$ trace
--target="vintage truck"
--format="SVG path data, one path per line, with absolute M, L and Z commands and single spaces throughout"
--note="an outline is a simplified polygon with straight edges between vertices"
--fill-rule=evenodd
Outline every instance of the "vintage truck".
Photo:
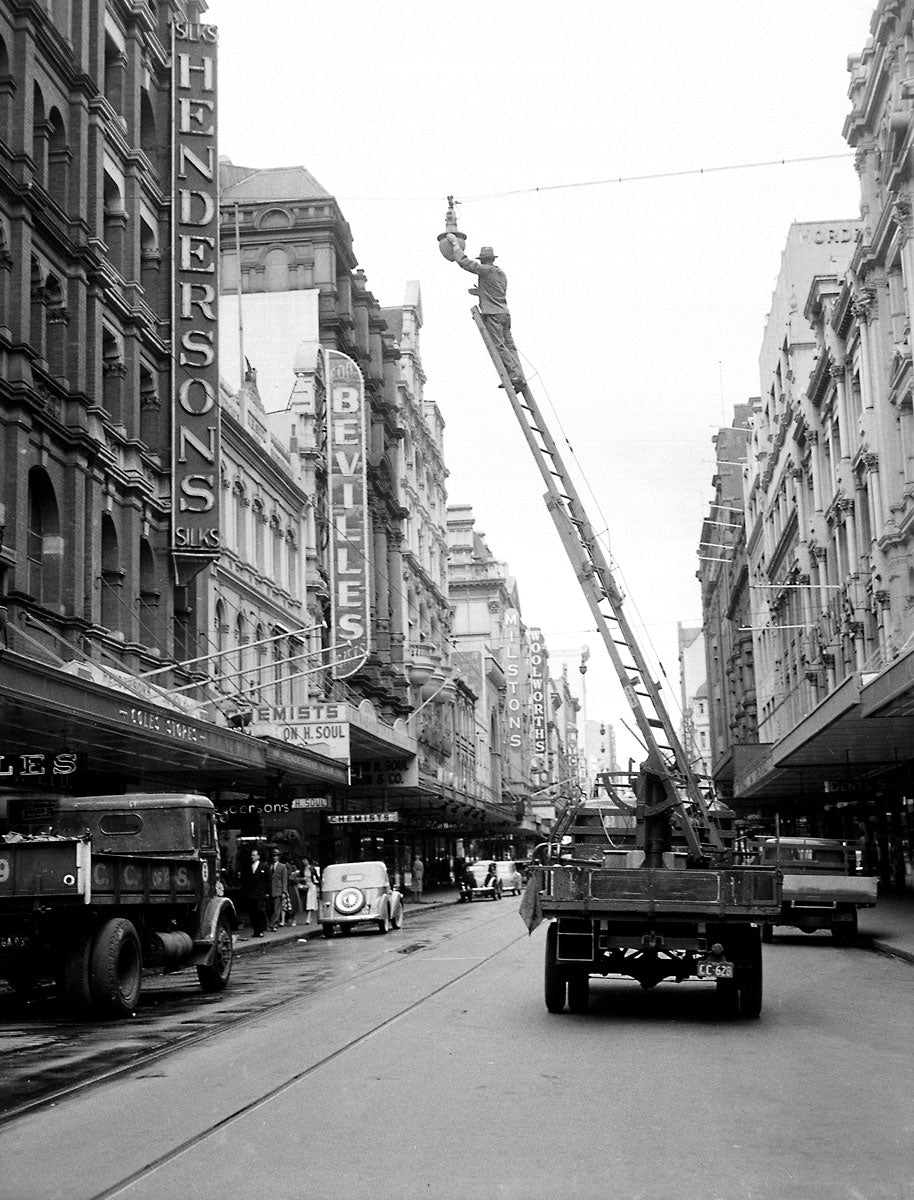
M 679 982 L 691 979 L 713 982 L 725 1012 L 750 1019 L 761 1015 L 763 989 L 761 922 L 773 920 L 781 910 L 781 875 L 774 865 L 743 864 L 730 852 L 730 862 L 690 866 L 686 850 L 671 835 L 661 850 L 637 848 L 633 822 L 596 799 L 581 803 L 567 833 L 558 842 L 546 845 L 521 905 L 521 914 L 551 919 L 547 929 L 544 984 L 546 1008 L 551 1012 L 583 1013 L 588 1008 L 591 977 L 600 976 L 632 977 L 646 990 L 667 979 Z
M 124 795 L 9 797 L 6 831 L 0 835 L 0 976 L 18 991 L 27 992 L 43 979 L 53 979 L 68 1008 L 84 1016 L 121 1016 L 133 1013 L 139 1000 L 144 969 L 157 968 L 167 972 L 194 965 L 203 990 L 215 992 L 226 988 L 232 968 L 233 932 L 238 923 L 233 903 L 222 892 L 213 803 L 202 795 L 133 793 Z
M 805 837 L 773 837 L 760 840 L 757 857 L 761 863 L 778 866 L 783 875 L 783 898 L 778 916 L 762 924 L 762 940 L 768 943 L 773 939 L 773 926 L 792 926 L 810 934 L 822 929 L 831 931 L 834 941 L 840 945 L 852 945 L 857 939 L 859 908 L 875 906 L 877 899 L 877 878 L 857 872 L 854 852 L 839 840 Z

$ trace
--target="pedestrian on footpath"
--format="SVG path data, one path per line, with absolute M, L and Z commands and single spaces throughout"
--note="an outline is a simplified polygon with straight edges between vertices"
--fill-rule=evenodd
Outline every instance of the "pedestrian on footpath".
M 248 895 L 247 906 L 252 929 L 252 936 L 256 938 L 263 937 L 267 924 L 266 908 L 268 895 L 268 879 L 267 868 L 261 857 L 259 849 L 253 848 L 251 852 L 251 871 L 248 886 Z
M 297 924 L 297 919 L 302 910 L 299 886 L 301 879 L 300 871 L 288 854 L 286 859 L 289 870 L 288 886 L 289 908 L 287 923 L 294 928 Z
M 305 885 L 304 904 L 305 915 L 304 924 L 311 925 L 313 918 L 315 922 L 318 909 L 318 901 L 320 874 L 316 865 L 306 859 L 303 868 L 303 884 Z
M 274 931 L 285 925 L 287 910 L 285 906 L 289 904 L 288 893 L 289 868 L 282 858 L 278 848 L 273 851 L 273 859 L 270 880 L 270 889 L 272 900 L 272 909 L 270 930 Z
M 416 903 L 421 903 L 424 879 L 424 863 L 417 851 L 417 853 L 412 864 L 411 885 L 412 900 Z

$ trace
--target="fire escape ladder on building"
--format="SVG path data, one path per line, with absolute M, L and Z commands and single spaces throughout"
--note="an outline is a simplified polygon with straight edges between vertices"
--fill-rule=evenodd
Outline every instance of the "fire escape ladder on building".
M 724 852 L 724 844 L 699 783 L 668 714 L 659 690 L 624 612 L 623 598 L 557 447 L 528 384 L 515 387 L 478 308 L 473 307 L 472 314 L 548 490 L 544 499 L 580 583 L 635 719 L 648 756 L 644 766 L 662 782 L 663 798 L 651 804 L 649 816 L 668 809 L 684 835 L 691 855 L 696 859 Z

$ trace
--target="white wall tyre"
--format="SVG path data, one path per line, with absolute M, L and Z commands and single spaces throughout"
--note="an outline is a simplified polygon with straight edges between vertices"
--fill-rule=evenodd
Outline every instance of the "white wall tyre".
M 102 925 L 97 934 L 92 950 L 89 973 L 93 1004 L 99 1014 L 105 1016 L 126 1016 L 134 1012 L 138 1004 L 142 983 L 142 958 L 139 939 L 133 924 L 125 918 L 113 918 Z
M 388 915 L 378 920 L 377 925 L 379 933 L 383 935 L 387 934 L 391 928 L 391 924 Z

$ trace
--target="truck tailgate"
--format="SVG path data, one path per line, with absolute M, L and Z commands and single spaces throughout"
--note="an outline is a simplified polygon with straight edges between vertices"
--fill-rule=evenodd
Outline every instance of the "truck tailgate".
M 51 839 L 47 840 L 0 843 L 0 901 L 32 898 L 83 899 L 88 885 L 88 870 L 90 855 L 88 844 L 79 839 Z
M 717 870 L 696 870 L 568 867 L 547 869 L 541 903 L 544 914 L 581 912 L 630 914 L 634 916 L 673 915 L 702 915 L 742 917 L 751 920 L 779 914 L 781 901 L 780 874 L 772 868 L 732 868 Z
M 835 903 L 852 904 L 859 906 L 874 906 L 877 901 L 877 878 L 868 876 L 846 876 L 838 874 L 818 874 L 810 872 L 784 873 L 783 882 L 783 900 L 811 903 L 818 900 L 830 905 Z

